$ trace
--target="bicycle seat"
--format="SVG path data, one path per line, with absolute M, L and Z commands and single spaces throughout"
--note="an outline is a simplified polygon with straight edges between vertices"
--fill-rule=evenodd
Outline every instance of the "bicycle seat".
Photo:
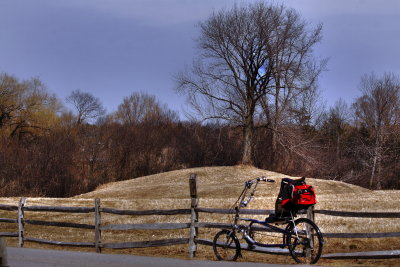
M 276 216 L 276 214 L 270 214 L 267 218 L 266 216 L 265 222 L 268 223 L 284 223 L 291 219 L 290 215 L 288 216 Z

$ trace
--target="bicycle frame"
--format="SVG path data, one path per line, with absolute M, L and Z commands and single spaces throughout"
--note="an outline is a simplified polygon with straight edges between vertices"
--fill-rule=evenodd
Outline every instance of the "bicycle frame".
M 261 225 L 266 228 L 270 230 L 269 232 L 270 232 L 280 233 L 284 235 L 288 235 L 291 233 L 285 229 L 272 225 L 271 224 L 266 222 L 248 218 L 239 218 L 239 220 L 247 221 L 250 222 L 250 226 L 252 224 L 256 224 Z M 256 245 L 262 247 L 285 247 L 290 245 L 288 244 L 268 244 L 260 243 L 252 239 L 245 231 L 241 231 L 246 241 L 253 245 Z
M 239 198 L 241 200 L 237 204 L 235 208 L 235 213 L 234 228 L 243 234 L 244 239 L 251 245 L 256 245 L 262 247 L 285 247 L 290 245 L 288 244 L 266 244 L 260 243 L 254 240 L 248 235 L 247 230 L 254 224 L 261 225 L 266 228 L 272 232 L 280 233 L 284 235 L 290 235 L 291 233 L 285 229 L 275 226 L 265 221 L 262 221 L 250 218 L 242 218 L 239 216 L 240 212 L 240 208 L 245 207 L 254 199 L 254 195 L 258 184 L 260 181 L 271 182 L 276 182 L 273 180 L 263 177 L 262 178 L 258 178 L 245 182 L 244 190 Z M 250 222 L 250 224 L 246 226 L 244 225 L 239 225 L 237 221 L 243 221 Z M 287 223 L 294 223 L 294 218 L 292 214 L 290 221 L 289 219 Z M 250 195 L 246 201 L 247 192 L 253 187 L 251 191 Z

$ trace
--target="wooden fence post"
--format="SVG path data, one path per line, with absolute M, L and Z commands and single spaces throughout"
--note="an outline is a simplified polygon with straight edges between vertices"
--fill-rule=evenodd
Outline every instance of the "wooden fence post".
M 95 199 L 95 245 L 96 251 L 97 253 L 101 253 L 101 228 L 100 230 L 101 223 L 100 204 L 100 199 Z
M 189 179 L 189 183 L 191 200 L 191 216 L 190 227 L 189 248 L 189 257 L 191 258 L 195 257 L 197 249 L 196 239 L 197 237 L 198 232 L 198 228 L 196 227 L 195 226 L 198 221 L 198 213 L 197 208 L 198 204 L 197 189 L 197 175 L 195 174 L 191 174 Z
M 315 216 L 314 209 L 314 205 L 310 206 L 307 210 L 307 218 L 314 222 L 315 222 Z
M 19 244 L 18 242 L 19 247 L 23 247 L 24 243 L 24 206 L 26 202 L 26 198 L 21 198 L 19 202 L 18 209 L 18 219 L 17 217 L 18 225 L 18 234 Z
M 7 255 L 6 244 L 6 238 L 4 237 L 0 237 L 0 267 L 8 267 Z

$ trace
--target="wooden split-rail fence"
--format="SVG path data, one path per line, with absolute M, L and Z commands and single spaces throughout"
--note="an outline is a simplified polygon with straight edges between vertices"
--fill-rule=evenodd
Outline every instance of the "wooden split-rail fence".
M 113 249 L 139 248 L 187 244 L 189 257 L 195 257 L 198 245 L 212 245 L 212 240 L 202 239 L 198 234 L 198 228 L 231 228 L 230 224 L 207 222 L 199 222 L 199 213 L 218 214 L 233 214 L 234 210 L 224 209 L 204 208 L 198 207 L 196 175 L 192 174 L 189 178 L 189 183 L 191 202 L 190 208 L 186 209 L 154 210 L 124 210 L 102 207 L 99 199 L 95 199 L 93 207 L 65 207 L 43 206 L 26 206 L 26 198 L 21 198 L 18 206 L 0 204 L 0 210 L 11 211 L 16 211 L 16 218 L 0 218 L 0 223 L 12 223 L 18 225 L 18 232 L 0 232 L 0 267 L 6 259 L 5 238 L 18 238 L 18 247 L 23 247 L 25 242 L 33 242 L 52 245 L 76 247 L 92 247 L 100 254 L 102 248 Z M 25 224 L 45 226 L 64 227 L 87 229 L 94 231 L 94 239 L 90 242 L 67 242 L 34 238 L 25 235 Z M 189 229 L 188 237 L 158 240 L 151 240 L 135 242 L 118 242 L 110 243 L 102 242 L 102 231 L 115 230 L 176 230 L 178 229 Z M 142 224 L 111 224 L 103 225 L 101 219 L 104 214 L 144 216 L 151 215 L 190 215 L 190 220 L 186 223 L 164 223 Z M 25 211 L 35 212 L 87 213 L 94 214 L 94 224 L 32 220 L 23 215 Z M 353 212 L 309 209 L 306 216 L 314 221 L 315 214 L 321 214 L 340 217 L 377 218 L 400 218 L 400 212 Z M 338 253 L 324 254 L 321 258 L 338 259 L 367 259 L 400 258 L 400 250 L 393 250 L 389 251 L 374 251 L 350 253 Z M 324 238 L 400 238 L 400 232 L 387 232 L 385 233 L 323 233 Z M 267 248 L 257 247 L 251 251 L 274 254 L 288 254 L 287 249 Z M 247 209 L 241 211 L 241 214 L 256 215 L 267 215 L 273 213 L 273 210 L 261 210 Z M 247 250 L 247 244 L 243 244 L 242 249 Z

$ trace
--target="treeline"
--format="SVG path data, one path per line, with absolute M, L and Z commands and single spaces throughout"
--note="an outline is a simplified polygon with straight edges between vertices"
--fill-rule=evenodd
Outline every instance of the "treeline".
M 243 129 L 238 125 L 231 125 L 213 121 L 207 124 L 196 121 L 182 121 L 177 114 L 152 96 L 144 93 L 133 93 L 125 98 L 114 113 L 106 114 L 100 100 L 93 95 L 76 90 L 66 100 L 73 105 L 74 110 L 68 110 L 61 101 L 49 93 L 41 81 L 34 79 L 23 81 L 6 74 L 1 74 L 0 82 L 0 196 L 33 196 L 66 197 L 90 191 L 102 184 L 178 169 L 205 166 L 235 165 L 242 163 Z M 253 159 L 256 167 L 293 175 L 304 175 L 327 179 L 341 180 L 371 188 L 400 189 L 400 98 L 398 78 L 388 74 L 380 78 L 372 75 L 363 78 L 362 95 L 348 106 L 343 100 L 327 110 L 317 110 L 310 116 L 303 114 L 296 120 L 288 120 L 272 131 L 268 126 L 257 128 L 254 138 L 254 150 Z
M 42 135 L 26 136 L 22 139 L 10 138 L 2 138 L 0 151 L 1 165 L 1 196 L 26 195 L 58 197 L 70 196 L 94 190 L 100 184 L 128 179 L 171 170 L 197 166 L 228 165 L 233 165 L 237 163 L 239 146 L 232 146 L 227 142 L 233 142 L 229 129 L 221 129 L 211 126 L 201 126 L 190 123 L 168 122 L 154 123 L 144 123 L 137 125 L 123 125 L 116 123 L 109 123 L 98 125 L 85 125 L 54 129 Z

